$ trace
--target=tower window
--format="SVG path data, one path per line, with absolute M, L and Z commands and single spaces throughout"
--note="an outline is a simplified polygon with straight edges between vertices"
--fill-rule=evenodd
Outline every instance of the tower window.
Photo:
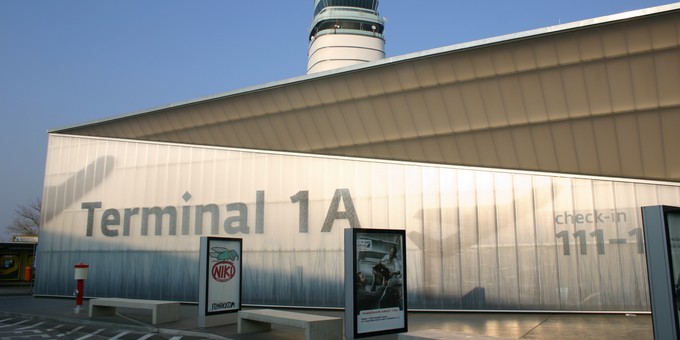
M 312 30 L 310 35 L 310 39 L 314 36 L 320 31 L 329 30 L 341 29 L 346 30 L 358 30 L 377 33 L 382 34 L 384 26 L 376 23 L 368 22 L 357 21 L 347 20 L 328 20 L 319 22 Z
M 324 8 L 329 7 L 339 6 L 346 7 L 353 7 L 366 9 L 370 10 L 377 11 L 378 4 L 378 0 L 320 0 L 315 8 L 314 15 L 319 14 Z

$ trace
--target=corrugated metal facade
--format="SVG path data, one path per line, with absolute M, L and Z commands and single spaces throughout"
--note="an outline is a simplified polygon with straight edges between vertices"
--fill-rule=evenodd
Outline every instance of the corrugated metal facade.
M 679 184 L 489 170 L 485 169 L 323 157 L 220 148 L 50 134 L 43 199 L 43 225 L 37 263 L 36 293 L 42 295 L 70 295 L 74 287 L 73 265 L 82 261 L 91 265 L 85 295 L 198 301 L 198 251 L 200 235 L 243 237 L 243 303 L 252 304 L 339 307 L 343 306 L 343 230 L 348 227 L 406 229 L 409 309 L 623 311 L 649 310 L 649 303 L 640 206 L 661 204 L 680 205 Z
M 365 64 L 359 68 L 292 79 L 180 104 L 59 130 L 58 133 L 167 142 L 282 151 L 479 167 L 680 182 L 680 134 L 676 133 L 680 118 L 680 3 L 451 46 Z

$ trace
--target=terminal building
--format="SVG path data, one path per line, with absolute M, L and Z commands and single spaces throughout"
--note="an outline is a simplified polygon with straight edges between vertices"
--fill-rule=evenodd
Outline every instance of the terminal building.
M 680 206 L 680 28 L 680 4 L 667 5 L 434 49 L 384 60 L 384 20 L 380 19 L 376 1 L 317 0 L 311 33 L 308 75 L 158 108 L 49 131 L 35 291 L 40 296 L 70 296 L 74 288 L 73 265 L 83 262 L 90 265 L 85 296 L 160 299 L 194 302 L 198 301 L 199 241 L 202 236 L 243 238 L 243 303 L 253 305 L 343 308 L 343 229 L 372 228 L 406 230 L 406 254 L 399 254 L 408 267 L 408 309 L 513 311 L 642 312 L 650 310 L 641 207 L 660 204 Z

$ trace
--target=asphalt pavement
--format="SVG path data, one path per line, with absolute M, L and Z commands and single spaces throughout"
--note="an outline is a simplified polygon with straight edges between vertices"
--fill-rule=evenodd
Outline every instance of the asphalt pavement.
M 652 322 L 650 313 L 633 314 L 510 313 L 453 312 L 408 312 L 408 325 L 409 333 L 425 334 L 434 330 L 440 330 L 450 334 L 450 339 L 468 339 L 496 337 L 503 339 L 552 339 L 575 340 L 595 339 L 599 340 L 642 339 L 653 339 Z M 204 339 L 220 339 L 279 340 L 300 339 L 304 337 L 302 330 L 283 326 L 272 325 L 271 331 L 251 334 L 238 334 L 236 324 L 202 328 L 198 326 L 198 304 L 183 303 L 180 310 L 181 316 L 179 321 L 161 324 L 155 326 L 151 324 L 151 313 L 143 310 L 120 308 L 115 315 L 88 318 L 88 300 L 86 299 L 80 309 L 76 311 L 75 298 L 65 297 L 49 297 L 33 295 L 31 286 L 0 286 L 0 316 L 23 317 L 34 319 L 52 320 L 89 325 L 162 334 L 170 338 L 174 336 L 196 337 Z M 343 310 L 293 309 L 285 309 L 303 313 L 343 317 Z M 366 339 L 385 340 L 398 339 L 396 334 L 368 338 Z M 249 306 L 243 309 L 257 309 Z

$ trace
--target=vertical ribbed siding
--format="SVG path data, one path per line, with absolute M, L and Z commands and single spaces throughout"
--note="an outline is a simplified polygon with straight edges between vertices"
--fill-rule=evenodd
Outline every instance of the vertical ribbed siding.
M 74 287 L 73 265 L 82 261 L 91 265 L 86 295 L 197 301 L 199 236 L 212 234 L 210 214 L 204 215 L 202 233 L 196 233 L 196 206 L 218 206 L 217 236 L 243 237 L 243 303 L 248 304 L 342 307 L 343 301 L 342 230 L 350 226 L 348 219 L 336 219 L 329 233 L 321 231 L 334 195 L 345 188 L 350 195 L 362 228 L 406 229 L 409 307 L 419 309 L 621 311 L 649 309 L 645 260 L 641 242 L 640 206 L 661 204 L 680 205 L 679 186 L 597 178 L 556 176 L 475 169 L 265 153 L 181 145 L 50 135 L 45 181 L 43 227 L 38 251 L 36 293 L 42 295 L 70 295 Z M 141 234 L 141 213 L 144 207 L 175 207 L 177 235 L 171 235 L 166 217 L 157 236 L 154 217 L 149 220 L 148 235 Z M 108 225 L 109 231 L 118 231 L 118 236 L 104 236 L 100 224 L 106 209 L 120 211 L 120 222 Z M 299 196 L 302 191 L 308 192 L 308 232 L 301 232 Z M 101 208 L 94 209 L 92 236 L 86 236 L 88 212 L 83 203 L 101 202 Z M 226 230 L 236 230 L 239 202 L 247 209 L 247 228 L 230 234 Z M 139 208 L 139 214 L 130 217 L 129 237 L 122 234 L 125 209 Z M 337 211 L 346 212 L 348 202 L 342 198 Z M 257 197 L 265 198 L 259 211 Z M 258 212 L 264 223 L 258 227 Z

